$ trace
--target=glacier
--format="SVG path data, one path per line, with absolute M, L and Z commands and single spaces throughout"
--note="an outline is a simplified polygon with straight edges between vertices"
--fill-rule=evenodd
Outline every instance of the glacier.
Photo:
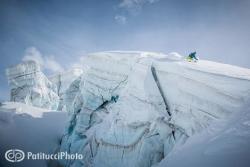
M 85 158 L 81 160 L 72 160 L 62 159 L 55 163 L 59 166 L 74 167 L 86 166 L 91 167 L 107 167 L 122 166 L 141 167 L 182 166 L 186 164 L 180 157 L 188 161 L 190 166 L 205 165 L 198 160 L 192 160 L 192 155 L 196 155 L 197 159 L 207 162 L 206 156 L 197 156 L 201 154 L 210 155 L 214 153 L 221 154 L 219 149 L 223 150 L 237 147 L 229 146 L 231 141 L 236 143 L 242 135 L 245 140 L 239 144 L 248 145 L 246 140 L 250 138 L 250 133 L 246 130 L 249 125 L 250 79 L 250 70 L 230 65 L 203 60 L 195 62 L 187 62 L 184 57 L 175 52 L 167 54 L 151 52 L 133 51 L 108 51 L 88 54 L 82 58 L 81 68 L 73 68 L 46 78 L 38 64 L 31 61 L 22 63 L 6 70 L 7 77 L 11 88 L 11 99 L 17 107 L 16 101 L 47 109 L 67 111 L 68 118 L 62 138 L 54 152 L 65 152 L 82 154 Z M 236 136 L 228 136 L 229 131 L 235 133 L 235 128 L 240 128 Z M 8 120 L 8 114 L 1 114 L 6 116 L 2 120 Z M 242 124 L 237 123 L 237 120 L 242 120 Z M 210 163 L 212 167 L 216 163 Z M 244 150 L 245 155 L 249 153 Z M 216 162 L 220 162 L 217 158 Z
M 11 91 L 11 96 L 10 94 L 11 101 L 18 102 L 20 102 L 34 106 L 49 109 L 56 110 L 58 106 L 59 100 L 59 98 L 56 92 L 56 85 L 49 81 L 42 71 L 40 65 L 34 61 L 26 61 L 10 68 L 6 69 L 6 73 Z
M 215 122 L 221 121 L 230 118 L 230 116 L 238 112 L 243 106 L 249 102 L 250 88 L 250 71 L 242 68 L 203 60 L 198 61 L 197 63 L 185 61 L 183 57 L 176 53 L 172 53 L 167 55 L 147 52 L 131 52 L 112 51 L 91 54 L 85 57 L 83 62 L 84 70 L 82 74 L 71 84 L 65 94 L 64 103 L 70 116 L 70 120 L 68 124 L 60 146 L 60 151 L 66 151 L 72 153 L 80 153 L 84 155 L 84 159 L 73 161 L 61 160 L 60 163 L 65 166 L 71 166 L 75 167 L 82 166 L 138 166 L 147 167 L 156 165 L 168 156 L 176 146 L 184 143 L 191 137 L 196 134 L 201 132 Z M 111 100 L 118 96 L 118 101 Z

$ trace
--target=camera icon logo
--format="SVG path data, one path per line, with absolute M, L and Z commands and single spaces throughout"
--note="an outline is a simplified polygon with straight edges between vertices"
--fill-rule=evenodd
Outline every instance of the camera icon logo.
M 25 154 L 22 150 L 16 149 L 10 149 L 12 150 L 7 150 L 5 153 L 5 159 L 10 162 L 20 162 L 25 158 Z

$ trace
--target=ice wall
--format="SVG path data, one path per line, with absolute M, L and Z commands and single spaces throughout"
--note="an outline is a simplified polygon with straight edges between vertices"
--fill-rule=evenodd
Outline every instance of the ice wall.
M 56 85 L 52 84 L 42 72 L 40 67 L 36 62 L 32 61 L 27 61 L 12 67 L 6 69 L 6 73 L 11 91 L 11 101 L 18 102 L 20 102 L 43 108 L 56 110 L 58 106 L 59 98 L 56 93 Z
M 64 97 L 66 96 L 65 93 L 69 88 L 69 87 L 72 83 L 73 82 L 83 73 L 83 69 L 79 68 L 73 68 L 66 71 L 62 72 L 61 72 L 50 77 L 49 78 L 50 81 L 57 86 L 57 91 L 56 89 L 57 95 L 58 95 L 60 99 L 59 103 L 58 110 L 64 110 L 65 106 L 64 101 L 65 103 Z
M 65 94 L 64 103 L 67 109 L 71 114 L 71 119 L 68 125 L 60 147 L 60 151 L 67 151 L 71 153 L 80 153 L 84 155 L 84 160 L 70 161 L 61 161 L 62 165 L 71 166 L 151 166 L 156 164 L 166 157 L 177 143 L 183 143 L 192 135 L 201 131 L 216 121 L 228 118 L 232 114 L 237 112 L 247 101 L 250 95 L 250 74 L 249 70 L 227 65 L 219 64 L 202 60 L 196 63 L 190 62 L 186 62 L 178 53 L 173 53 L 166 55 L 154 53 L 140 52 L 103 52 L 87 56 L 84 62 L 87 70 L 76 80 L 71 85 Z M 155 67 L 155 72 L 159 81 L 163 94 L 161 94 L 151 71 L 152 67 Z M 116 102 L 111 98 L 115 96 L 120 96 Z M 164 95 L 166 102 L 162 99 Z M 171 116 L 167 113 L 170 112 Z

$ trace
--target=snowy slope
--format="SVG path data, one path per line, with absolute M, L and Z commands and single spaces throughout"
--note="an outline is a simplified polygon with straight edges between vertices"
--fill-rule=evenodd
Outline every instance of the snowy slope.
M 67 119 L 67 112 L 62 112 L 52 111 L 35 107 L 30 106 L 26 104 L 13 102 L 4 102 L 0 107 L 0 157 L 0 167 L 6 167 L 10 166 L 14 167 L 26 167 L 30 166 L 43 167 L 47 166 L 47 162 L 44 160 L 25 160 L 19 163 L 11 163 L 5 160 L 3 156 L 7 150 L 12 149 L 20 149 L 26 152 L 41 153 L 39 152 L 48 153 L 53 153 L 57 147 L 62 136 Z
M 61 161 L 62 165 L 79 166 L 148 166 L 157 165 L 162 159 L 166 159 L 173 149 L 189 140 L 192 136 L 200 133 L 215 123 L 231 119 L 230 116 L 240 114 L 243 106 L 249 102 L 250 92 L 250 70 L 228 65 L 201 60 L 196 63 L 190 62 L 186 62 L 181 56 L 176 53 L 172 53 L 167 55 L 147 52 L 125 52 L 118 51 L 114 52 L 105 52 L 97 53 L 86 56 L 83 64 L 86 68 L 83 74 L 71 84 L 64 95 L 71 98 L 65 98 L 66 110 L 71 113 L 71 120 L 68 122 L 66 134 L 62 141 L 60 148 L 61 151 L 67 151 L 71 153 L 82 153 L 85 157 L 83 161 Z M 154 67 L 157 78 L 153 77 L 152 67 Z M 116 102 L 112 97 L 119 97 Z

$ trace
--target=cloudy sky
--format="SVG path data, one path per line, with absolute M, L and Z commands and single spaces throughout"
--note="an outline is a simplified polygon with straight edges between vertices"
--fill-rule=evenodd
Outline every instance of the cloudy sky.
M 200 58 L 237 65 L 250 68 L 250 1 L 246 0 L 153 0 L 54 0 L 0 0 L 0 54 L 1 58 L 0 73 L 0 100 L 8 98 L 9 93 L 5 73 L 7 67 L 28 59 L 34 59 L 40 62 L 48 73 L 52 73 L 66 69 L 79 60 L 79 57 L 91 52 L 111 50 L 140 50 L 161 52 L 168 53 L 174 51 L 178 52 L 183 55 L 187 55 L 190 52 L 196 50 Z

